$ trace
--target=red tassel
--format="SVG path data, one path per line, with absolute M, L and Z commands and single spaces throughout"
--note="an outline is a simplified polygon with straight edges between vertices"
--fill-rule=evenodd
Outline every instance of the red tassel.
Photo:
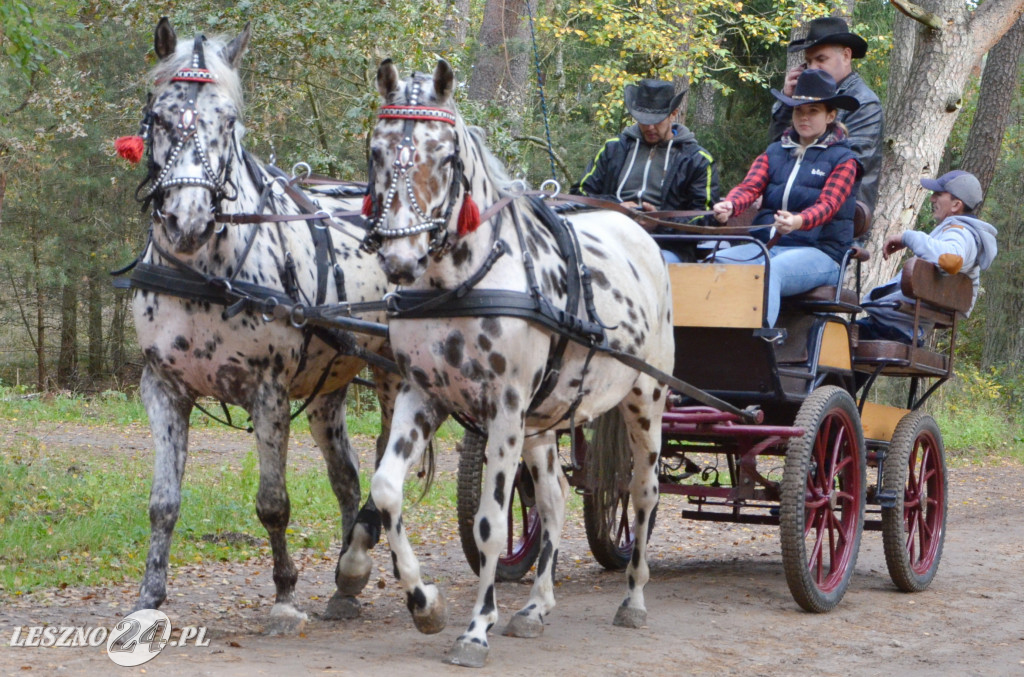
M 472 197 L 467 193 L 465 196 L 458 219 L 458 235 L 461 237 L 475 231 L 480 226 L 480 213 L 478 207 Z
M 142 158 L 144 152 L 145 144 L 143 138 L 139 136 L 126 136 L 117 138 L 114 142 L 116 153 L 133 164 L 137 164 Z
M 361 212 L 363 216 L 368 218 L 372 215 L 373 209 L 373 203 L 372 198 L 370 194 L 365 194 L 363 201 L 362 210 Z

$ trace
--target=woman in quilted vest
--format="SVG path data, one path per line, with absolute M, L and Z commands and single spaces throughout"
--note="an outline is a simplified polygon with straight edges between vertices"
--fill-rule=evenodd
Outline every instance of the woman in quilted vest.
M 744 180 L 714 207 L 715 219 L 724 223 L 731 216 L 742 212 L 763 196 L 761 207 L 753 222 L 764 227 L 750 233 L 767 244 L 770 259 L 767 322 L 773 327 L 778 317 L 781 297 L 798 294 L 822 285 L 838 285 L 842 257 L 853 241 L 853 221 L 855 209 L 854 185 L 862 169 L 846 138 L 845 129 L 836 121 L 837 109 L 854 110 L 860 105 L 854 97 L 836 94 L 836 84 L 831 75 L 820 69 L 809 69 L 800 74 L 792 98 L 774 89 L 770 92 L 782 102 L 793 107 L 792 126 L 762 154 L 756 158 Z M 731 248 L 715 258 L 722 263 L 764 264 L 762 248 L 753 243 Z

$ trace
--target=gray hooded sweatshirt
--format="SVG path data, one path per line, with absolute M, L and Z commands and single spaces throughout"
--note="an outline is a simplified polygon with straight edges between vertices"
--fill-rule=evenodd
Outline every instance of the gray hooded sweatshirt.
M 988 269 L 998 252 L 996 228 L 988 223 L 967 215 L 954 215 L 946 218 L 929 234 L 916 231 L 905 231 L 902 235 L 902 243 L 917 256 L 934 264 L 944 271 L 965 273 L 972 280 L 974 289 L 971 308 L 977 300 L 980 272 Z M 864 309 L 877 321 L 899 329 L 910 341 L 913 328 L 913 317 L 886 307 L 872 307 Z M 913 301 L 900 292 L 900 272 L 887 283 L 873 289 L 864 297 L 863 301 Z M 926 331 L 932 328 L 922 320 L 922 326 Z M 969 309 L 965 315 L 971 314 Z

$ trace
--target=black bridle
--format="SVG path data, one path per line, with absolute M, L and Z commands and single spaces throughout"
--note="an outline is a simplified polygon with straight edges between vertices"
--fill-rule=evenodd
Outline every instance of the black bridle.
M 461 186 L 468 193 L 468 186 L 464 174 L 464 166 L 460 153 L 458 134 L 455 135 L 455 147 L 452 155 L 444 161 L 453 165 L 444 212 L 440 217 L 431 217 L 416 198 L 410 173 L 415 164 L 416 147 L 413 138 L 413 127 L 416 122 L 432 121 L 441 122 L 456 126 L 456 114 L 448 109 L 419 105 L 420 85 L 414 80 L 410 85 L 409 103 L 405 105 L 386 105 L 381 107 L 378 119 L 399 119 L 404 121 L 401 140 L 396 149 L 392 178 L 382 199 L 378 201 L 374 192 L 376 167 L 370 164 L 368 232 L 363 244 L 364 249 L 372 253 L 378 251 L 384 240 L 406 237 L 428 231 L 431 235 L 428 251 L 440 260 L 452 247 L 448 237 L 448 229 Z M 403 180 L 410 207 L 421 221 L 409 227 L 393 229 L 385 227 L 388 212 L 399 191 Z
M 205 188 L 212 193 L 214 214 L 219 214 L 222 201 L 233 201 L 238 197 L 237 189 L 230 180 L 232 165 L 235 153 L 233 143 L 229 145 L 228 157 L 219 176 L 214 170 L 205 145 L 198 131 L 199 112 L 196 107 L 200 87 L 204 84 L 216 82 L 216 78 L 206 67 L 204 48 L 205 36 L 197 35 L 194 42 L 191 65 L 178 70 L 169 82 L 188 82 L 188 89 L 176 128 L 180 135 L 159 170 L 153 156 L 152 126 L 154 121 L 151 100 L 146 106 L 139 132 L 148 148 L 149 173 L 136 189 L 135 197 L 145 208 L 152 200 L 155 204 L 154 213 L 159 217 L 165 191 L 170 188 L 184 186 Z M 202 177 L 184 176 L 167 178 L 176 161 L 191 140 L 202 167 Z M 232 187 L 232 194 L 228 195 L 227 186 Z M 147 183 L 150 188 L 142 192 Z

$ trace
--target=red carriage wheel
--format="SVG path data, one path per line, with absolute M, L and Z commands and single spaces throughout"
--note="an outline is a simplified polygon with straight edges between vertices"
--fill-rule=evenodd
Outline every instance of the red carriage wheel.
M 788 585 L 794 598 L 803 609 L 813 612 L 828 612 L 837 605 L 847 590 L 855 565 L 864 523 L 866 465 L 862 430 L 856 405 L 849 393 L 839 387 L 825 386 L 814 390 L 800 408 L 794 424 L 807 432 L 801 437 L 791 439 L 788 444 L 783 477 L 780 513 L 780 532 L 783 562 Z
M 926 589 L 935 575 L 942 554 L 945 532 L 947 496 L 947 477 L 941 433 L 933 418 L 918 411 L 905 415 L 897 425 L 885 461 L 882 480 L 883 488 L 897 498 L 893 507 L 882 509 L 882 525 L 884 549 L 889 573 L 896 586 L 905 592 L 917 592 Z

